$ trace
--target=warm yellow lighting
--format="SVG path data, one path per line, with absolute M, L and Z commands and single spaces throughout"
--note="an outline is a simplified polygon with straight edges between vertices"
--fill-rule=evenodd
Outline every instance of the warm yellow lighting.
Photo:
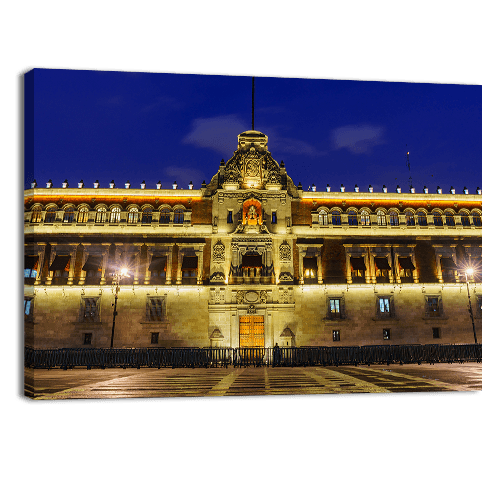
M 469 275 L 473 275 L 474 273 L 474 269 L 472 268 L 468 268 L 466 271 L 467 274 Z
M 121 268 L 120 273 L 123 276 L 128 276 L 128 269 L 126 268 Z

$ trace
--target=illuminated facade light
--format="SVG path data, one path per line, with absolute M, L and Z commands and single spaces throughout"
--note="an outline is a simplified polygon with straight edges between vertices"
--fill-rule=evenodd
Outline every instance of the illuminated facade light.
M 156 185 L 157 190 L 160 190 L 162 186 L 161 181 L 158 181 Z
M 172 186 L 173 189 L 176 190 L 178 186 L 177 182 L 175 180 Z
M 140 186 L 142 188 L 140 189 L 144 189 L 146 188 L 146 184 L 144 180 L 143 180 Z
M 84 183 L 82 179 L 78 184 L 78 188 L 84 188 Z
M 93 185 L 94 185 L 94 188 L 99 188 L 99 182 L 100 181 L 96 180 Z
M 48 182 L 46 182 L 46 188 L 52 188 L 52 181 L 50 178 Z
M 130 183 L 128 180 L 125 184 L 125 189 L 130 189 L 131 184 Z
M 68 180 L 66 179 L 62 184 L 62 188 L 68 188 Z
M 109 185 L 110 190 L 111 189 L 114 189 L 115 185 L 115 184 L 114 180 L 112 180 Z

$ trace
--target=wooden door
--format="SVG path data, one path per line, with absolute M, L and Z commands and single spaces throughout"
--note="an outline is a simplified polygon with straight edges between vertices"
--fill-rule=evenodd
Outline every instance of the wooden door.
M 240 319 L 239 340 L 240 340 L 239 344 L 240 348 L 247 347 L 255 347 L 264 348 L 264 316 L 258 316 L 252 315 L 250 316 L 241 316 Z

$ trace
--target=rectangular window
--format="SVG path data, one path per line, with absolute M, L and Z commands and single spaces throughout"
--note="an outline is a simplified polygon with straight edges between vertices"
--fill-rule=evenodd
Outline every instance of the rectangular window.
M 31 297 L 24 297 L 24 320 L 29 322 L 34 320 L 33 319 L 33 298 Z
M 335 343 L 335 341 L 340 341 L 340 330 L 333 330 L 332 333 L 332 339 Z
M 389 314 L 390 312 L 390 300 L 387 298 L 380 298 L 379 300 L 379 304 L 380 312 L 383 314 Z
M 149 321 L 162 321 L 164 318 L 164 298 L 152 297 L 147 298 L 147 316 Z
M 159 332 L 151 332 L 151 344 L 158 344 L 159 334 Z
M 436 327 L 434 327 L 432 328 L 433 338 L 436 339 L 440 338 L 440 328 Z
M 428 317 L 437 317 L 441 316 L 442 310 L 441 298 L 438 296 L 426 296 L 426 306 L 425 315 Z
M 92 343 L 92 333 L 84 333 L 84 337 L 83 344 L 86 345 L 91 345 Z
M 232 210 L 228 210 L 227 219 L 227 223 L 233 223 L 233 212 Z
M 391 337 L 391 333 L 390 329 L 384 328 L 383 331 L 383 340 L 390 340 Z
M 272 224 L 276 224 L 277 222 L 277 213 L 278 212 L 274 211 L 272 213 Z
M 342 317 L 341 303 L 341 299 L 339 298 L 334 298 L 329 300 L 329 316 L 332 318 L 341 319 Z
M 99 298 L 84 297 L 82 303 L 82 312 L 81 310 L 82 315 L 81 317 L 83 322 L 99 322 L 99 309 L 98 311 Z

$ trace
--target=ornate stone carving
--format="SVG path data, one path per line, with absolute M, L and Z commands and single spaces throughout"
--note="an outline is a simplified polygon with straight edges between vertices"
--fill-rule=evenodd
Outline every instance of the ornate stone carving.
M 260 293 L 260 299 L 261 303 L 267 303 L 267 291 L 263 290 L 261 290 Z
M 242 290 L 238 290 L 236 296 L 237 303 L 240 304 L 244 303 L 245 293 L 246 292 Z
M 224 262 L 225 260 L 225 246 L 220 239 L 214 244 L 213 249 L 213 253 L 212 258 L 214 262 Z
M 256 310 L 255 305 L 251 304 L 248 306 L 247 313 L 252 315 L 255 314 L 256 314 Z
M 279 255 L 280 261 L 290 261 L 291 259 L 291 248 L 289 244 L 285 241 L 283 241 L 279 248 Z

